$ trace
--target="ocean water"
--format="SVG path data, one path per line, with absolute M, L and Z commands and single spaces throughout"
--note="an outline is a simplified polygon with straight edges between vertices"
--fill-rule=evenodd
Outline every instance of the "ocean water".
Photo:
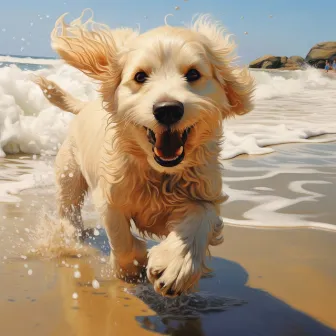
M 315 68 L 301 71 L 274 72 L 252 71 L 257 83 L 255 95 L 255 109 L 247 115 L 225 121 L 225 141 L 223 145 L 222 157 L 226 173 L 224 177 L 225 191 L 231 197 L 224 207 L 223 217 L 228 224 L 261 227 L 311 227 L 336 231 L 336 226 L 330 213 L 322 217 L 314 214 L 297 215 L 297 207 L 308 202 L 313 205 L 324 197 L 333 197 L 336 161 L 335 146 L 331 145 L 336 141 L 336 75 L 326 75 Z M 56 82 L 63 88 L 80 99 L 90 100 L 97 98 L 96 85 L 80 72 L 54 59 L 14 58 L 0 55 L 0 158 L 12 154 L 18 154 L 21 159 L 0 161 L 0 202 L 20 202 L 19 192 L 26 189 L 45 187 L 53 188 L 53 159 L 66 135 L 69 122 L 74 116 L 49 104 L 38 87 L 30 79 L 33 74 L 40 74 Z M 226 216 L 225 207 L 234 207 L 238 205 L 240 215 Z M 282 195 L 275 191 L 279 185 L 285 188 Z M 277 146 L 283 144 L 297 144 L 290 147 Z M 324 187 L 323 193 L 319 188 Z

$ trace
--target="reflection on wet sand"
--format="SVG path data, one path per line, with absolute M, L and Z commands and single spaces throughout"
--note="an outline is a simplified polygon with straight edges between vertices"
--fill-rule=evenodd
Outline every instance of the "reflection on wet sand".
M 226 228 L 226 237 L 230 241 L 225 247 L 214 250 L 214 254 L 222 257 L 212 257 L 211 266 L 214 271 L 213 275 L 201 280 L 198 293 L 194 294 L 194 300 L 176 299 L 163 299 L 154 292 L 151 287 L 141 284 L 136 286 L 127 284 L 111 277 L 105 257 L 72 258 L 46 261 L 13 258 L 9 257 L 0 267 L 2 282 L 0 293 L 1 325 L 2 335 L 11 336 L 24 335 L 79 336 L 102 335 L 149 335 L 154 333 L 172 335 L 286 335 L 326 335 L 335 336 L 336 332 L 325 325 L 336 328 L 334 316 L 335 304 L 332 298 L 336 294 L 334 286 L 336 274 L 328 273 L 330 264 L 324 260 L 325 254 L 335 243 L 335 238 L 325 239 L 326 232 L 309 231 L 311 235 L 303 239 L 302 246 L 292 246 L 292 251 L 283 254 L 287 247 L 277 244 L 276 230 L 262 231 L 258 238 L 257 230 Z M 310 245 L 314 246 L 315 254 L 302 255 L 302 250 Z M 310 314 L 295 309 L 289 303 L 291 295 L 294 304 L 304 307 Z M 99 281 L 99 288 L 92 288 L 92 282 L 95 278 Z M 26 262 L 33 271 L 31 276 L 27 276 Z M 291 237 L 299 237 L 304 231 L 297 230 Z M 319 322 L 313 315 L 320 315 L 326 323 Z M 289 232 L 278 235 L 280 240 L 289 236 Z M 301 271 L 302 265 L 310 266 L 308 272 Z M 317 278 L 320 286 L 311 291 Z M 77 269 L 80 273 L 80 278 L 75 278 L 74 273 Z M 323 249 L 317 240 L 324 240 Z M 272 253 L 274 245 L 279 251 Z M 78 293 L 78 299 L 73 298 L 74 293 Z M 255 250 L 255 245 L 259 245 L 259 251 Z M 276 297 L 284 296 L 285 301 Z M 241 265 L 246 265 L 250 272 L 246 269 Z M 187 312 L 188 317 L 182 316 Z M 296 290 L 302 294 L 295 294 Z M 296 241 L 292 238 L 291 243 Z

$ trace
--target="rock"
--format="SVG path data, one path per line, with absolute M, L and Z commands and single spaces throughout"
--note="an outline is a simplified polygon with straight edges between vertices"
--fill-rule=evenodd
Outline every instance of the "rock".
M 262 57 L 261 57 L 250 63 L 249 67 L 252 68 L 271 68 L 275 69 L 280 67 L 281 65 L 281 59 L 280 57 L 276 57 L 272 55 L 266 55 Z M 265 67 L 264 65 L 265 62 Z
M 261 67 L 263 62 L 267 60 L 269 58 L 274 56 L 270 55 L 266 55 L 264 56 L 259 58 L 255 60 L 250 63 L 249 67 L 254 68 L 259 68 Z
M 272 62 L 267 60 L 268 61 L 264 61 L 261 67 L 262 68 L 267 69 L 271 69 L 273 68 L 273 64 Z
M 303 57 L 299 56 L 293 56 L 289 57 L 288 63 L 290 61 L 291 61 L 295 63 L 302 64 L 305 62 Z
M 313 64 L 316 68 L 323 69 L 324 69 L 325 65 L 325 61 L 324 60 L 321 60 L 317 61 L 317 62 Z
M 325 42 L 317 44 L 311 48 L 305 59 L 300 56 L 282 56 L 266 55 L 255 60 L 251 62 L 249 66 L 250 68 L 269 69 L 276 69 L 293 70 L 304 69 L 307 65 L 314 66 L 318 68 L 324 68 L 326 60 L 329 60 L 331 64 L 334 59 L 336 60 L 336 42 Z
M 289 58 L 286 63 L 285 66 L 288 65 L 295 65 L 299 63 L 297 63 L 291 59 Z
M 288 59 L 288 57 L 284 56 L 283 55 L 280 59 L 281 65 L 285 65 L 287 63 Z
M 266 56 L 261 57 L 250 63 L 249 68 L 273 69 L 296 70 L 300 69 L 304 62 L 303 58 L 299 56 L 292 56 L 289 58 L 286 56 L 282 56 L 264 55 Z
M 320 68 L 324 68 L 325 64 L 325 61 L 328 60 L 331 62 L 335 59 L 336 59 L 336 42 L 323 42 L 315 45 L 311 48 L 307 55 L 305 59 L 305 62 L 312 66 L 314 66 Z

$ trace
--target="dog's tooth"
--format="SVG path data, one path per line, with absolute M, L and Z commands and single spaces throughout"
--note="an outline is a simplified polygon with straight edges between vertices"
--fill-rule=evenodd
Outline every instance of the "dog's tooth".
M 176 153 L 177 157 L 181 155 L 183 152 L 183 148 L 184 150 L 183 146 L 179 146 L 181 147 L 176 151 L 175 155 Z

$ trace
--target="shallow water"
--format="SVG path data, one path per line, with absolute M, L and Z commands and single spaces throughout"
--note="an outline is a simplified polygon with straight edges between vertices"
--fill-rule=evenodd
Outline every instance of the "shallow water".
M 306 227 L 332 231 L 336 231 L 336 212 L 333 206 L 336 195 L 335 183 L 336 177 L 336 142 L 317 144 L 302 144 L 279 146 L 274 153 L 263 156 L 242 156 L 232 160 L 224 160 L 223 191 L 229 195 L 229 199 L 222 207 L 222 215 L 226 224 L 253 227 L 285 227 L 289 228 Z M 54 195 L 54 187 L 53 156 L 47 157 L 35 157 L 16 156 L 16 158 L 4 158 L 0 164 L 0 202 L 11 203 L 20 205 L 20 197 L 16 194 L 23 190 L 25 195 Z M 98 220 L 89 198 L 84 208 L 84 215 L 87 220 Z M 45 206 L 53 213 L 54 207 L 46 202 Z
M 224 185 L 224 190 L 231 198 L 222 206 L 222 214 L 227 224 L 257 227 L 306 227 L 336 231 L 336 211 L 333 205 L 336 197 L 336 143 L 327 143 L 325 144 L 295 145 L 281 146 L 276 148 L 276 154 L 271 154 L 255 159 L 248 157 L 241 157 L 234 160 L 224 161 L 225 172 L 223 177 Z

